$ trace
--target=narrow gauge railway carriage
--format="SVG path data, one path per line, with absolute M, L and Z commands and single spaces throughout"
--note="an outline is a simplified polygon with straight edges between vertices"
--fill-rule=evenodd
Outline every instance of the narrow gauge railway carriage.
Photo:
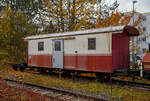
M 139 33 L 136 28 L 129 26 L 118 26 L 114 27 L 111 27 L 95 29 L 86 30 L 61 33 L 48 34 L 42 35 L 30 36 L 25 38 L 28 42 L 28 66 L 32 67 L 47 68 L 55 69 L 72 70 L 82 71 L 95 72 L 112 73 L 118 69 L 127 68 L 129 64 L 129 37 L 138 35 Z

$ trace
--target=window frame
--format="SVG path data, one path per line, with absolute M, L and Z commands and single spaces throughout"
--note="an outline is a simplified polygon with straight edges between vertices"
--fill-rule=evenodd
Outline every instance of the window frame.
M 55 41 L 54 46 L 55 51 L 61 51 L 61 42 L 59 41 Z M 56 46 L 58 45 L 58 47 Z M 58 43 L 59 43 L 60 44 L 58 44 Z
M 38 41 L 38 51 L 44 51 L 44 41 L 40 41 L 39 43 Z
M 143 16 L 142 20 L 145 21 L 146 21 L 147 17 L 145 16 Z
M 96 38 L 88 38 L 88 50 L 96 50 Z M 89 44 L 91 44 L 95 45 L 93 46 Z M 93 41 L 93 42 L 92 43 L 92 41 Z

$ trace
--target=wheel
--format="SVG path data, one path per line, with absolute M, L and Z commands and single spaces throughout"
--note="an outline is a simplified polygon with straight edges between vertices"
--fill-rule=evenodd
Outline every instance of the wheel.
M 110 81 L 111 77 L 111 75 L 109 74 L 105 74 L 97 73 L 96 76 L 97 79 L 102 82 L 106 82 Z
M 25 66 L 20 66 L 20 71 L 23 72 L 24 72 L 25 68 Z
M 52 69 L 48 69 L 48 73 L 51 74 L 53 73 L 53 70 Z
M 39 68 L 37 68 L 37 72 L 40 72 L 41 69 Z
M 16 72 L 18 68 L 18 65 L 16 64 L 12 64 L 12 67 Z
M 46 72 L 45 68 L 40 68 L 40 74 L 42 74 Z
M 32 71 L 35 69 L 31 67 L 30 66 L 29 70 Z

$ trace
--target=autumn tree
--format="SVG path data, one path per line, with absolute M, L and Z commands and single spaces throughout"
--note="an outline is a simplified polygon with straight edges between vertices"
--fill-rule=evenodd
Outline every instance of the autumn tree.
M 118 4 L 117 0 L 113 1 L 115 2 L 109 3 L 104 0 L 98 0 L 97 5 L 97 11 L 99 16 L 100 14 L 100 17 L 105 18 L 109 17 L 113 11 L 114 12 L 119 6 L 119 2 Z
M 119 5 L 116 1 L 114 2 L 110 5 L 104 0 L 56 0 L 45 0 L 45 4 L 48 10 L 49 18 L 53 25 L 56 25 L 57 32 L 62 32 L 66 31 L 79 30 L 95 28 L 94 23 L 95 25 L 97 15 L 101 12 L 101 15 L 103 15 L 103 17 L 108 17 L 109 14 L 116 9 Z M 101 11 L 100 9 L 101 7 Z
M 11 9 L 12 10 L 15 12 L 16 11 L 20 11 L 25 14 L 28 18 L 29 19 L 33 22 L 31 23 L 35 23 L 41 20 L 41 16 L 42 18 L 44 14 L 45 16 L 45 9 L 46 11 L 44 4 L 44 0 L 0 0 L 0 12 L 7 6 L 9 6 Z
M 50 0 L 46 0 L 45 2 L 47 9 L 48 7 L 48 11 L 50 22 L 51 20 L 53 24 L 57 25 L 57 32 L 58 32 L 62 31 L 60 32 L 74 30 L 88 29 L 94 27 L 93 25 L 92 27 L 92 19 L 94 19 L 96 12 L 94 8 L 94 4 L 95 5 L 97 0 L 59 0 L 55 1 Z
M 134 14 L 135 14 L 136 11 L 132 12 L 128 12 L 124 13 L 118 12 L 117 7 L 118 9 L 119 3 L 118 5 L 117 0 L 113 3 L 109 5 L 107 5 L 107 3 L 101 0 L 97 0 L 99 1 L 98 9 L 101 9 L 97 12 L 99 12 L 97 18 L 97 23 L 95 25 L 96 28 L 98 28 L 112 26 L 127 25 L 132 25 L 137 26 L 137 27 L 140 32 L 140 33 L 144 33 L 143 32 L 139 26 L 138 26 L 141 21 L 142 17 L 139 13 L 138 15 L 138 17 L 136 20 L 135 18 L 134 25 L 132 19 Z
M 36 26 L 32 25 L 33 24 L 29 21 L 27 16 L 21 12 L 19 11 L 15 11 L 15 12 L 12 10 L 7 6 L 2 13 L 0 19 L 0 50 L 2 50 L 8 53 L 8 57 L 9 61 L 18 62 L 24 61 L 26 57 L 25 58 L 27 46 L 23 38 L 27 36 L 35 34 L 36 31 L 37 33 L 37 29 Z

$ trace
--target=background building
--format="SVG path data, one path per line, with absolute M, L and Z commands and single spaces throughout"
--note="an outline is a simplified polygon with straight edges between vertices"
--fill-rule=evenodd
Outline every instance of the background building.
M 145 55 L 146 53 L 150 52 L 150 12 L 146 13 L 142 13 L 142 14 L 137 12 L 134 14 L 134 18 L 135 22 L 137 20 L 139 16 L 142 16 L 141 21 L 138 25 L 137 27 L 136 25 L 137 28 L 140 27 L 142 32 L 140 35 L 134 38 L 131 38 L 130 43 L 130 62 L 132 63 L 134 62 L 134 57 L 135 59 L 136 62 L 137 60 L 138 64 L 139 64 Z M 133 25 L 133 18 L 132 18 L 129 25 Z M 135 55 L 133 58 L 133 54 L 135 54 Z
M 134 42 L 136 43 L 136 50 L 137 56 L 140 56 L 138 57 L 143 58 L 146 53 L 150 51 L 150 12 L 148 13 L 143 13 L 142 15 L 142 19 L 140 24 L 139 25 L 141 28 L 143 32 L 142 34 L 137 37 L 136 38 Z

